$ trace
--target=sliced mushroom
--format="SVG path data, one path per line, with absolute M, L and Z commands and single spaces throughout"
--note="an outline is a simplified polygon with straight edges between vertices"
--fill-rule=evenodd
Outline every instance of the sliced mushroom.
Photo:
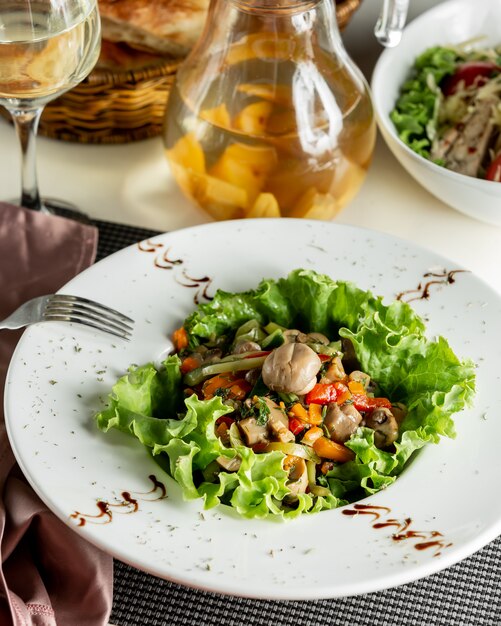
M 353 381 L 361 383 L 366 390 L 371 382 L 371 376 L 359 370 L 354 370 L 349 374 L 348 378 Z
M 264 400 L 270 411 L 267 425 L 269 430 L 276 440 L 283 443 L 295 441 L 295 437 L 288 427 L 288 420 L 286 416 L 274 401 L 269 398 L 265 397 Z
M 331 362 L 321 379 L 320 383 L 330 383 L 338 381 L 342 381 L 346 376 L 346 374 L 341 360 L 339 357 L 335 357 Z
M 307 335 L 296 329 L 288 329 L 283 332 L 285 343 L 304 343 L 306 339 Z
M 266 425 L 260 425 L 254 417 L 249 417 L 243 419 L 238 422 L 239 427 L 245 440 L 246 445 L 250 447 L 259 443 L 269 443 L 268 429 Z
M 343 337 L 342 342 L 342 350 L 343 352 L 342 363 L 345 369 L 349 371 L 358 370 L 360 369 L 360 364 L 356 355 L 353 344 L 351 340 Z
M 392 412 L 388 408 L 382 407 L 376 409 L 365 418 L 365 425 L 375 430 L 374 441 L 377 448 L 384 449 L 394 443 L 398 436 L 398 424 Z
M 228 446 L 230 442 L 230 438 L 229 429 L 228 425 L 226 423 L 222 422 L 216 428 L 215 433 L 216 431 L 216 436 L 220 438 L 223 445 Z
M 212 348 L 210 349 L 205 346 L 199 346 L 194 353 L 194 357 L 195 356 L 199 355 L 200 364 L 207 364 L 219 361 L 223 354 L 222 350 L 218 348 Z
M 229 472 L 235 472 L 239 470 L 241 465 L 241 458 L 237 455 L 236 457 L 230 458 L 224 456 L 220 456 L 216 458 L 217 463 L 224 469 Z
M 400 403 L 397 403 L 392 405 L 391 411 L 396 420 L 399 425 L 403 422 L 407 414 L 407 408 L 404 404 Z
M 244 377 L 247 382 L 254 386 L 259 378 L 261 374 L 261 368 L 255 368 L 247 371 Z
M 320 358 L 310 347 L 301 343 L 287 343 L 272 351 L 264 362 L 262 370 L 263 382 L 272 390 L 285 393 L 294 393 L 298 395 L 303 395 L 309 392 L 317 382 L 316 376 L 321 366 Z
M 287 486 L 292 494 L 296 495 L 299 493 L 304 493 L 308 485 L 308 481 L 307 468 L 305 460 L 299 457 L 291 455 L 287 455 L 284 460 L 283 467 L 288 473 L 289 480 Z
M 245 340 L 241 342 L 237 342 L 233 351 L 234 354 L 242 354 L 248 352 L 255 352 L 261 350 L 261 346 L 257 343 L 253 341 Z
M 307 334 L 307 341 L 310 342 L 318 344 L 327 345 L 331 342 L 330 341 L 324 334 L 316 332 L 312 332 Z
M 351 404 L 347 404 L 340 408 L 335 402 L 328 405 L 325 417 L 323 422 L 329 433 L 331 439 L 336 442 L 342 444 L 349 440 L 353 433 L 356 431 L 362 420 L 362 416 L 358 410 Z
M 304 333 L 296 329 L 289 329 L 283 332 L 286 343 L 313 343 L 318 344 L 327 345 L 331 342 L 324 334 L 316 332 Z

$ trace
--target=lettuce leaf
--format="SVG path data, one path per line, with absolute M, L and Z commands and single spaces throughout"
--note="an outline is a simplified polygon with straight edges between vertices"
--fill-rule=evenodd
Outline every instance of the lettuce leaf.
M 429 159 L 432 141 L 437 129 L 438 113 L 441 98 L 440 83 L 445 76 L 452 75 L 455 71 L 460 57 L 458 51 L 445 47 L 435 46 L 422 53 L 415 61 L 411 76 L 402 86 L 400 95 L 390 116 L 397 130 L 400 139 L 416 152 Z
M 287 472 L 282 469 L 284 454 L 277 451 L 258 455 L 235 439 L 231 448 L 226 448 L 214 432 L 215 420 L 233 410 L 218 397 L 202 402 L 194 395 L 180 403 L 182 393 L 180 359 L 176 356 L 168 358 L 159 370 L 150 364 L 132 369 L 114 385 L 107 408 L 96 415 L 97 426 L 105 431 L 115 428 L 135 436 L 156 455 L 168 455 L 170 474 L 180 485 L 186 498 L 203 498 L 207 509 L 221 503 L 230 504 L 244 517 L 265 517 L 271 514 L 287 518 L 336 507 L 362 495 L 374 493 L 392 483 L 414 453 L 428 443 L 437 443 L 441 436 L 455 437 L 452 415 L 471 403 L 475 389 L 474 364 L 469 360 L 459 360 L 443 337 L 427 339 L 424 323 L 408 304 L 398 300 L 386 306 L 382 299 L 347 282 L 337 281 L 313 271 L 295 270 L 284 279 L 262 281 L 256 289 L 236 294 L 218 291 L 212 301 L 197 308 L 185 322 L 190 344 L 194 345 L 216 336 L 229 335 L 248 319 L 257 319 L 263 324 L 273 321 L 287 327 L 324 333 L 334 339 L 337 333 L 352 342 L 362 367 L 380 386 L 382 395 L 406 404 L 408 412 L 393 452 L 378 449 L 374 443 L 374 430 L 360 427 L 346 445 L 356 453 L 355 460 L 334 467 L 323 480 L 333 494 L 324 498 L 302 493 L 294 506 L 287 506 Z M 208 471 L 219 456 L 240 457 L 240 467 L 237 472 Z

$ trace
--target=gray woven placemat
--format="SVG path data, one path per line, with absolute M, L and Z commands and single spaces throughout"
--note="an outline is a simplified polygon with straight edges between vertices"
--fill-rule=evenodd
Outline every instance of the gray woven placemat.
M 229 597 L 191 589 L 154 577 L 115 559 L 113 611 L 109 621 L 118 626 L 353 626 L 501 626 L 501 539 L 500 537 L 469 558 L 441 572 L 416 582 L 392 589 L 362 596 L 332 600 L 290 602 L 266 601 Z M 98 260 L 126 246 L 154 235 L 155 231 L 100 221 L 96 221 L 100 233 Z

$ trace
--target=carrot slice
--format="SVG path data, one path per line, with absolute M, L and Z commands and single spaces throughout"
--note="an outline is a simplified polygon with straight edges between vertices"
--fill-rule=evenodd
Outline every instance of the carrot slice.
M 195 369 L 200 366 L 200 362 L 197 358 L 190 356 L 189 356 L 184 359 L 183 360 L 181 365 L 180 368 L 182 374 L 185 374 Z
M 188 336 L 186 331 L 184 327 L 180 327 L 173 332 L 172 339 L 175 349 L 178 352 L 188 346 Z
M 231 373 L 227 373 L 223 374 L 218 374 L 207 380 L 202 387 L 202 393 L 205 399 L 209 399 L 213 397 L 218 389 L 222 389 L 227 390 L 227 398 L 238 400 L 244 399 L 251 390 L 251 385 L 243 378 L 237 378 L 237 376 Z

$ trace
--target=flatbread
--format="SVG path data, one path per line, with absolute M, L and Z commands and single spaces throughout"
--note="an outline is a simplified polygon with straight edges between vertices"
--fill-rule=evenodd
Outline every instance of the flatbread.
M 98 0 L 102 24 L 102 33 L 103 39 L 114 42 L 124 42 L 134 48 L 145 51 L 174 56 L 183 56 L 187 54 L 198 38 L 204 25 L 210 0 Z

